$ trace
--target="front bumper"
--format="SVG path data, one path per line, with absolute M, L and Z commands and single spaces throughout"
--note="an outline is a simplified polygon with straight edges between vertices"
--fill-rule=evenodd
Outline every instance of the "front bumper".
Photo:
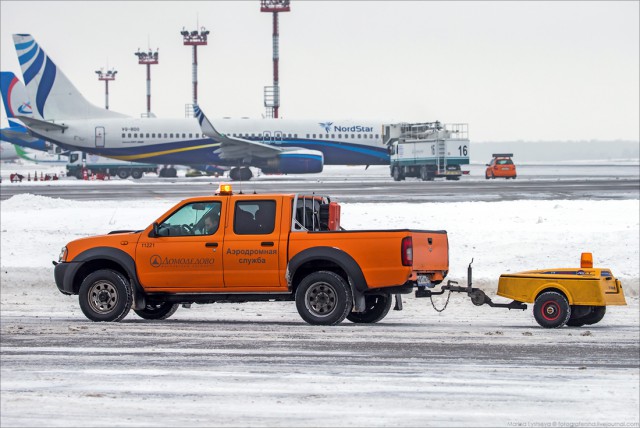
M 73 278 L 77 270 L 81 265 L 78 263 L 68 262 L 63 262 L 57 264 L 54 269 L 54 276 L 56 284 L 60 292 L 64 294 L 69 295 L 75 294 L 73 288 Z

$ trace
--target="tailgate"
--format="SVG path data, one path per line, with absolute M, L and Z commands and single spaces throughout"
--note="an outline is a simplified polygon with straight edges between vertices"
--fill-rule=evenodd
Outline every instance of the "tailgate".
M 414 231 L 410 231 L 413 243 L 413 270 L 419 272 L 448 271 L 449 267 L 448 252 L 448 239 L 446 231 Z

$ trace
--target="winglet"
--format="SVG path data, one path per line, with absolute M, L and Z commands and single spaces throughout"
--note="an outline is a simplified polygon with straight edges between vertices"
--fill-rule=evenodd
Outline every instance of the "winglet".
M 199 107 L 198 105 L 194 105 L 194 112 L 203 133 L 204 134 L 209 137 L 219 141 L 226 136 L 218 132 L 210 121 Z

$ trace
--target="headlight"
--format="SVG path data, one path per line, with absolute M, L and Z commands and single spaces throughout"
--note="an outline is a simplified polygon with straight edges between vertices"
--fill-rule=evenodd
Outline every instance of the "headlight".
M 67 248 L 66 246 L 62 248 L 59 257 L 59 262 L 65 262 L 66 260 L 67 255 L 68 253 Z

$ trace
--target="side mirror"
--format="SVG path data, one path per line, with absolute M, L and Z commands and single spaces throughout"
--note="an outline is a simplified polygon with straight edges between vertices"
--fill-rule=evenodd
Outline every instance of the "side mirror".
M 149 233 L 149 237 L 157 237 L 159 233 L 158 230 L 159 230 L 159 226 L 157 222 L 154 222 L 153 224 L 153 228 L 150 234 Z

